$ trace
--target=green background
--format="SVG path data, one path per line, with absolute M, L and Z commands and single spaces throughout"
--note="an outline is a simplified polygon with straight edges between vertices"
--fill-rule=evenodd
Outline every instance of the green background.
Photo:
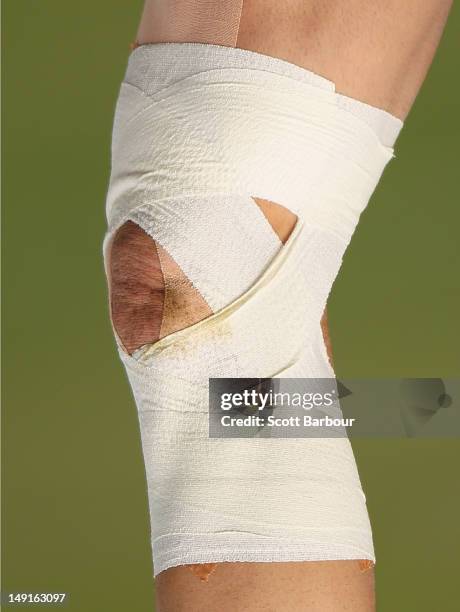
M 112 0 L 103 2 L 48 0 L 3 0 L 3 591 L 69 592 L 68 610 L 107 612 L 153 610 L 153 588 L 146 490 L 136 411 L 110 329 L 101 249 L 105 223 L 104 203 L 109 174 L 110 139 L 114 105 L 141 10 L 141 1 Z M 458 376 L 460 292 L 458 179 L 460 8 L 454 7 L 436 59 L 397 144 L 397 158 L 391 164 L 362 219 L 332 293 L 329 308 L 337 374 L 344 377 Z M 378 609 L 383 612 L 449 612 L 457 609 L 460 498 L 458 484 L 459 440 L 373 440 L 354 443 L 373 526 L 377 557 Z

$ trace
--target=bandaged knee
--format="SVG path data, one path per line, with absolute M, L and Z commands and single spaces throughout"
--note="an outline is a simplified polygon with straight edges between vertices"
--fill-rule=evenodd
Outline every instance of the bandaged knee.
M 103 245 L 106 274 L 110 282 L 110 248 L 117 231 L 129 221 L 139 226 L 181 272 L 209 310 L 201 320 L 164 334 L 129 354 L 113 325 L 114 336 L 137 406 L 147 482 L 155 574 L 177 565 L 231 561 L 253 562 L 375 559 L 368 510 L 348 438 L 298 438 L 264 437 L 219 439 L 209 437 L 209 378 L 335 378 L 326 350 L 320 324 L 329 294 L 358 221 L 391 157 L 401 121 L 385 112 L 336 93 L 333 83 L 291 63 L 253 52 L 210 44 L 166 43 L 140 46 L 131 53 L 116 105 L 112 145 L 112 166 L 106 206 L 108 225 Z M 255 201 L 255 197 L 280 204 L 298 216 L 297 224 L 283 245 Z

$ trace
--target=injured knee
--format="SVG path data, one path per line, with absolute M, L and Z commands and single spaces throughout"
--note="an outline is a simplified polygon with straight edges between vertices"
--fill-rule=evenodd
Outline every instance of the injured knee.
M 190 326 L 213 314 L 212 309 L 169 253 L 135 222 L 127 221 L 115 232 L 110 251 L 110 309 L 113 326 L 126 352 L 130 354 L 144 345 L 151 344 L 170 334 Z M 282 205 L 258 198 L 253 199 L 282 243 L 287 241 L 297 222 L 297 216 Z M 331 349 L 328 334 L 326 312 L 321 323 L 329 358 L 331 361 Z
M 125 350 L 130 354 L 143 345 L 151 344 L 172 333 L 192 325 L 214 313 L 205 300 L 170 254 L 136 223 L 128 220 L 115 232 L 110 251 L 110 307 L 112 323 Z M 254 199 L 280 240 L 285 243 L 295 225 L 297 217 L 283 206 L 260 199 Z

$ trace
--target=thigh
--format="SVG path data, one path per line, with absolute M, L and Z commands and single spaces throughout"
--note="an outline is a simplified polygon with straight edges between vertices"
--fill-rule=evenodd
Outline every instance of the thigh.
M 288 0 L 281 2 L 274 0 L 220 0 L 195 2 L 191 0 L 147 0 L 137 34 L 139 44 L 151 42 L 200 42 L 234 46 L 278 57 L 318 73 L 335 82 L 337 91 L 383 109 L 403 119 L 407 115 L 429 67 L 441 36 L 453 0 L 389 0 L 385 2 L 378 0 Z

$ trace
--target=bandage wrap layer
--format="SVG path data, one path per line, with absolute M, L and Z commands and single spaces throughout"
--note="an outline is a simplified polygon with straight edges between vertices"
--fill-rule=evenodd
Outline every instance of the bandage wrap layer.
M 212 45 L 168 43 L 138 47 L 130 56 L 117 103 L 112 141 L 112 169 L 107 197 L 108 227 L 103 246 L 107 276 L 110 242 L 116 230 L 128 219 L 138 224 L 172 256 L 215 313 L 191 327 L 172 333 L 128 356 L 114 330 L 120 356 L 125 367 L 137 404 L 148 487 L 155 574 L 176 565 L 225 561 L 289 561 L 375 558 L 366 506 L 349 439 L 208 439 L 208 379 L 222 377 L 334 378 L 319 325 L 329 293 L 358 220 L 394 151 L 390 144 L 400 128 L 397 120 L 384 112 L 336 94 L 333 83 L 287 62 L 252 52 Z M 254 202 L 254 196 L 281 204 L 298 215 L 297 226 L 283 246 Z

